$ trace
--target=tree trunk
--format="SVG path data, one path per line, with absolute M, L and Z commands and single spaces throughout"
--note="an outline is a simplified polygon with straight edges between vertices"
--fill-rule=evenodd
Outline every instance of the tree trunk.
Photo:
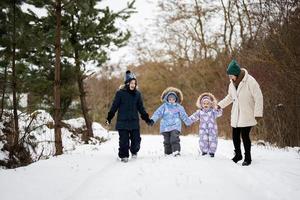
M 7 76 L 7 65 L 5 65 L 4 68 L 4 76 L 3 85 L 2 92 L 1 97 L 2 95 L 1 102 L 1 107 L 0 116 L 0 120 L 2 119 L 4 108 L 5 92 L 6 92 Z
M 75 60 L 77 72 L 77 79 L 80 95 L 81 107 L 83 116 L 84 116 L 85 121 L 87 130 L 83 133 L 83 135 L 82 140 L 87 144 L 91 136 L 92 138 L 93 136 L 92 123 L 88 113 L 88 111 L 86 99 L 86 93 L 84 87 L 84 78 L 82 73 L 81 72 L 80 68 L 80 64 L 77 50 L 75 50 Z
M 92 137 L 94 136 L 92 128 L 92 123 L 88 113 L 88 111 L 86 99 L 86 91 L 85 93 L 84 88 L 83 77 L 78 77 L 78 83 L 80 94 L 81 107 L 83 115 L 85 120 L 87 131 L 85 132 L 84 133 L 83 139 L 85 143 L 88 143 L 88 139 L 89 140 L 91 136 Z
M 235 0 L 236 10 L 237 8 L 238 19 L 240 27 L 240 32 L 241 44 L 242 46 L 245 42 L 244 31 L 244 25 L 242 20 L 242 16 L 240 12 L 240 8 L 238 0 Z
M 246 15 L 248 20 L 248 24 L 249 30 L 250 41 L 252 41 L 253 37 L 252 27 L 252 23 L 249 11 L 247 5 L 244 0 L 242 0 L 243 8 L 244 6 L 244 11 Z
M 228 1 L 228 4 L 227 17 L 230 28 L 229 36 L 228 41 L 228 43 L 231 53 L 233 52 L 232 43 L 232 37 L 234 29 L 234 22 L 232 22 L 231 17 L 231 1 Z
M 207 45 L 205 39 L 204 29 L 203 25 L 202 18 L 201 18 L 203 14 L 202 12 L 202 8 L 201 10 L 198 4 L 198 2 L 199 1 L 195 0 L 196 10 L 197 8 L 197 14 L 198 20 L 197 20 L 199 24 L 200 28 L 201 37 L 201 41 L 204 51 L 204 58 L 207 58 Z
M 224 16 L 224 25 L 223 36 L 223 40 L 225 47 L 225 53 L 227 54 L 229 51 L 229 49 L 227 41 L 227 26 L 228 22 L 227 15 L 227 10 L 226 8 L 223 0 L 221 0 L 223 10 Z
M 54 124 L 55 132 L 55 148 L 56 150 L 55 155 L 60 155 L 63 153 L 63 149 L 61 135 L 61 115 L 60 88 L 61 64 L 60 56 L 61 52 L 61 4 L 61 0 L 56 0 L 56 26 L 55 47 L 55 71 L 54 92 L 54 103 L 55 109 L 54 118 L 55 126 Z
M 12 64 L 12 87 L 13 101 L 13 105 L 14 123 L 14 133 L 13 140 L 12 144 L 14 148 L 17 147 L 19 138 L 19 129 L 18 118 L 17 107 L 18 107 L 17 103 L 16 88 L 17 90 L 16 75 L 16 60 L 15 62 L 16 54 L 16 13 L 16 4 L 15 0 L 13 2 L 13 36 L 12 41 L 13 45 Z

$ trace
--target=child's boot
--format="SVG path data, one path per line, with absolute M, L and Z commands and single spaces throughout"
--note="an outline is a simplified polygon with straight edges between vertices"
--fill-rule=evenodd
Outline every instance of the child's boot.
M 126 158 L 121 158 L 121 162 L 127 163 L 128 162 L 128 158 L 124 157 Z
M 180 152 L 178 151 L 174 151 L 176 152 L 173 152 L 174 157 L 180 156 Z
M 132 154 L 132 158 L 131 156 L 132 159 L 137 159 L 137 152 L 136 154 Z

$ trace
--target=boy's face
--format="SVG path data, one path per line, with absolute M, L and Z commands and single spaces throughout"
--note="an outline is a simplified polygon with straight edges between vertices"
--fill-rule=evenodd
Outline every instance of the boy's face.
M 206 109 L 210 108 L 212 104 L 211 103 L 210 101 L 206 100 L 203 102 L 203 107 Z
M 176 100 L 173 96 L 169 96 L 168 98 L 168 102 L 173 104 L 174 102 L 175 104 Z
M 130 90 L 134 90 L 136 86 L 136 80 L 132 79 L 134 80 L 132 80 L 129 82 L 129 86 Z

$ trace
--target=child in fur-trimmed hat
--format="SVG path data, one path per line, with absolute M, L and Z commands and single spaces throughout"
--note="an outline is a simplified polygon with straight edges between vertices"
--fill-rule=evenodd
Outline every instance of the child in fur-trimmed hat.
M 164 147 L 165 155 L 173 154 L 175 156 L 179 156 L 181 148 L 179 134 L 180 136 L 182 125 L 182 121 L 188 126 L 192 123 L 185 111 L 184 106 L 180 105 L 183 99 L 182 92 L 178 89 L 173 87 L 169 87 L 164 90 L 161 96 L 161 100 L 163 103 L 154 113 L 152 117 L 151 116 L 152 125 L 160 119 L 161 119 L 160 124 L 160 132 L 164 137 Z
M 216 121 L 216 118 L 220 117 L 222 114 L 222 109 L 218 109 L 217 106 L 217 101 L 213 94 L 209 93 L 205 92 L 207 93 L 202 93 L 199 97 L 196 104 L 199 109 L 188 118 L 193 122 L 191 123 L 193 123 L 199 120 L 200 121 L 199 128 L 199 135 L 200 137 L 199 142 L 199 146 L 202 153 L 202 155 L 204 155 L 208 154 L 212 157 L 214 157 L 217 148 L 218 138 L 218 129 Z

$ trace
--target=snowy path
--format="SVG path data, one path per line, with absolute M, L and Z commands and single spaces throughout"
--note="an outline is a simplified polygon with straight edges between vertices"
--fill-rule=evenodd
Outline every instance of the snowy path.
M 182 157 L 163 156 L 162 136 L 142 136 L 142 147 L 137 160 L 131 160 L 127 163 L 122 163 L 117 160 L 118 137 L 114 135 L 110 141 L 100 146 L 96 147 L 85 145 L 79 147 L 74 151 L 68 154 L 47 160 L 40 161 L 29 166 L 12 170 L 0 170 L 0 200 L 32 199 L 54 200 L 115 200 L 126 199 L 130 200 L 141 199 L 145 200 L 162 199 L 182 200 L 217 199 L 250 199 L 298 199 L 300 195 L 300 156 L 293 148 L 288 151 L 271 148 L 253 146 L 253 153 L 254 163 L 248 167 L 243 167 L 239 164 L 234 164 L 230 159 L 232 155 L 232 146 L 231 141 L 219 140 L 218 150 L 215 158 L 199 156 L 197 152 L 197 137 L 193 136 L 181 137 L 182 151 Z

